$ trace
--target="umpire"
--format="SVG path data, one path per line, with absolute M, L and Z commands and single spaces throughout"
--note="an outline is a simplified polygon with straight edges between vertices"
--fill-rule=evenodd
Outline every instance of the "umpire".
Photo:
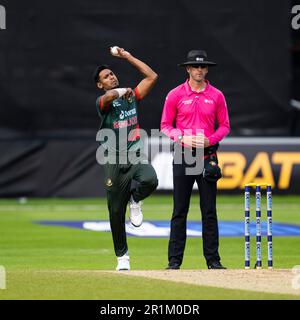
M 182 158 L 182 163 L 173 163 L 173 183 L 174 187 L 173 196 L 174 207 L 171 222 L 171 228 L 168 251 L 168 259 L 169 263 L 167 269 L 179 269 L 182 263 L 186 241 L 186 224 L 192 190 L 195 180 L 198 186 L 202 219 L 203 252 L 209 269 L 227 269 L 220 263 L 219 246 L 219 237 L 216 207 L 217 181 L 222 175 L 218 163 L 217 155 L 218 143 L 230 132 L 229 118 L 225 98 L 221 91 L 211 85 L 205 78 L 208 72 L 208 67 L 217 65 L 208 59 L 205 50 L 191 50 L 187 56 L 187 61 L 178 65 L 185 67 L 189 77 L 185 82 L 169 92 L 165 101 L 161 122 L 161 131 L 183 147 L 174 152 L 184 152 L 189 151 L 197 155 L 196 150 L 204 147 L 204 170 L 197 174 L 187 174 L 188 165 Z M 198 130 L 202 130 L 203 134 L 199 138 Z M 218 125 L 215 131 L 215 124 Z

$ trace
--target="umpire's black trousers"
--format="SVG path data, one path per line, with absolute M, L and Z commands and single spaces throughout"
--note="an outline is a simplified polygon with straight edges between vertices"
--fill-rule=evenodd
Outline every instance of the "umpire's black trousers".
M 185 165 L 173 164 L 173 182 L 174 186 L 173 199 L 173 213 L 171 221 L 171 228 L 168 252 L 169 265 L 176 265 L 180 266 L 182 262 L 186 243 L 186 228 L 187 216 L 189 209 L 191 195 L 193 186 L 196 180 L 198 187 L 200 199 L 200 206 L 202 218 L 202 229 L 203 251 L 207 264 L 213 261 L 220 261 L 220 257 L 218 252 L 219 242 L 219 237 L 217 216 L 216 209 L 216 203 L 217 183 L 204 180 L 202 174 L 196 175 L 185 175 Z

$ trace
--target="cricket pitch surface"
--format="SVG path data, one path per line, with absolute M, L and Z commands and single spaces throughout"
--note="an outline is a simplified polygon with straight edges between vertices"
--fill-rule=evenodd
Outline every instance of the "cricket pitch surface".
M 255 270 L 233 269 L 231 270 L 158 270 L 119 272 L 125 275 L 132 276 L 136 276 L 169 281 L 180 282 L 197 285 L 217 287 L 231 289 L 247 290 L 259 292 L 276 293 L 283 293 L 296 295 L 300 295 L 300 282 L 299 275 L 293 273 L 291 269 L 265 269 Z

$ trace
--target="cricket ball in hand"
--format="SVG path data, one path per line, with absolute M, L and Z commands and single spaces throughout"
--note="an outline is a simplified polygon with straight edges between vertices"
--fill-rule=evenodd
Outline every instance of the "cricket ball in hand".
M 114 55 L 118 55 L 118 48 L 120 47 L 116 46 L 114 46 L 110 48 L 111 54 Z

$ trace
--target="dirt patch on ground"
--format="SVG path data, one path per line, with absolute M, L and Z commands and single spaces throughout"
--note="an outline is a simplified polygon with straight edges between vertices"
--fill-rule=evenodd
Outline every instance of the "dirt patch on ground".
M 262 270 L 160 270 L 138 271 L 133 271 L 121 273 L 130 276 L 138 276 L 156 279 L 187 283 L 197 285 L 218 287 L 222 288 L 246 290 L 261 292 L 280 293 L 299 295 L 300 299 L 300 289 L 293 288 L 293 282 L 295 287 L 295 276 L 290 269 L 282 269 L 266 270 L 260 269 Z

